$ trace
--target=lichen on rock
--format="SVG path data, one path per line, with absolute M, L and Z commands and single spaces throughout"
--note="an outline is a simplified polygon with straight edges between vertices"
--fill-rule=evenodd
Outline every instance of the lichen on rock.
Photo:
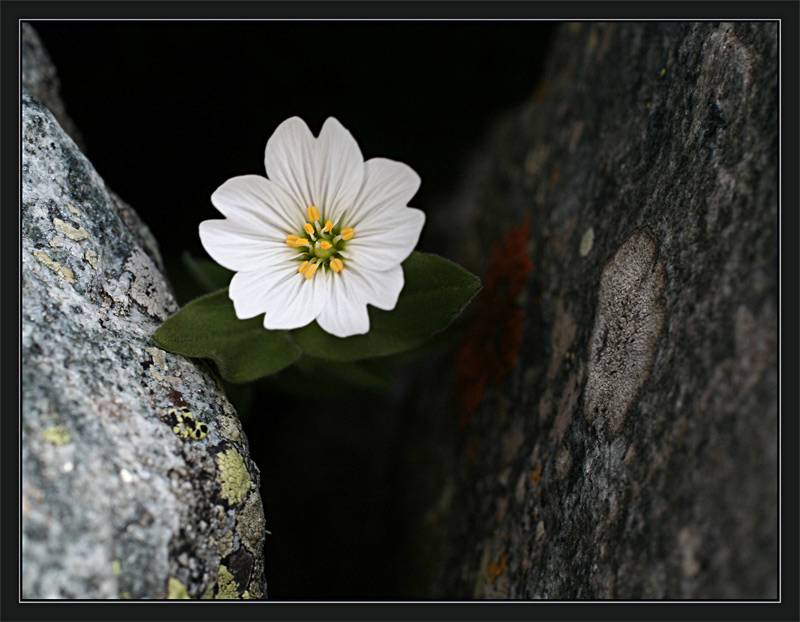
M 258 470 L 251 461 L 246 438 L 236 414 L 211 375 L 188 360 L 155 348 L 149 335 L 178 306 L 139 218 L 113 194 L 50 111 L 24 87 L 22 93 L 22 251 L 22 597 L 39 599 L 200 598 L 216 585 L 217 571 L 224 559 L 242 559 L 244 571 L 236 575 L 241 592 L 258 599 L 266 596 L 263 556 L 264 515 L 258 490 Z M 217 450 L 236 436 L 236 447 L 226 465 L 225 485 L 217 481 Z M 187 408 L 176 433 L 168 412 L 175 406 Z M 240 519 L 248 526 L 220 548 Z M 236 501 L 225 508 L 218 504 L 223 495 Z
M 230 447 L 226 450 L 216 454 L 218 466 L 218 474 L 217 478 L 221 486 L 221 496 L 230 504 L 234 504 L 240 502 L 251 488 L 251 479 L 246 465 L 240 453 L 234 447 Z
M 531 223 L 527 255 L 535 266 L 520 295 L 524 322 L 515 359 L 487 400 L 477 372 L 459 387 L 472 408 L 465 427 L 457 427 L 464 407 L 440 399 L 441 377 L 467 362 L 478 368 L 482 357 L 446 359 L 441 374 L 431 373 L 408 412 L 419 414 L 407 423 L 409 448 L 430 458 L 408 481 L 416 499 L 427 495 L 418 528 L 420 566 L 431 570 L 416 592 L 423 598 L 626 599 L 778 598 L 777 364 L 778 258 L 778 31 L 776 22 L 684 23 L 577 23 L 560 27 L 541 85 L 530 100 L 498 121 L 477 150 L 460 186 L 440 212 L 443 251 L 480 273 L 489 248 L 526 217 Z M 501 339 L 488 340 L 500 352 Z

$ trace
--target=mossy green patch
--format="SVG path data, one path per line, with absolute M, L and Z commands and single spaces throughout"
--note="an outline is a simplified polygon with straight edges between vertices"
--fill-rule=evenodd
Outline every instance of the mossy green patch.
M 48 428 L 44 431 L 44 439 L 49 442 L 57 446 L 62 446 L 70 442 L 71 438 L 67 431 L 60 425 L 55 425 Z
M 219 590 L 214 599 L 241 599 L 241 595 L 239 593 L 239 587 L 234 578 L 226 566 L 221 564 L 219 570 L 217 583 L 219 588 Z
M 176 578 L 170 577 L 168 584 L 168 599 L 189 599 L 188 591 L 184 585 Z
M 189 408 L 184 406 L 179 409 L 173 408 L 169 409 L 167 414 L 169 421 L 172 425 L 172 429 L 175 434 L 181 438 L 188 439 L 201 440 L 207 436 L 209 431 L 207 424 L 195 420 L 193 414 Z
M 222 486 L 221 496 L 231 504 L 237 503 L 242 500 L 250 489 L 251 481 L 244 459 L 241 455 L 235 448 L 231 447 L 227 451 L 218 453 L 217 456 L 219 471 L 217 475 L 217 480 Z

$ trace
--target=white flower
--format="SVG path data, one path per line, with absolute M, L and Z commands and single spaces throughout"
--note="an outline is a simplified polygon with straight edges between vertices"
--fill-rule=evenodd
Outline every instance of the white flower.
M 365 162 L 355 139 L 335 118 L 327 118 L 317 139 L 301 119 L 294 117 L 283 122 L 268 141 L 265 156 L 266 177 L 246 175 L 229 179 L 212 194 L 211 201 L 226 219 L 203 221 L 198 229 L 203 246 L 216 262 L 236 272 L 228 289 L 238 319 L 250 318 L 263 314 L 266 329 L 295 329 L 316 321 L 326 332 L 342 337 L 369 332 L 367 303 L 384 310 L 393 310 L 405 282 L 401 265 L 415 247 L 426 217 L 422 211 L 406 206 L 420 186 L 420 178 L 408 165 L 379 157 Z

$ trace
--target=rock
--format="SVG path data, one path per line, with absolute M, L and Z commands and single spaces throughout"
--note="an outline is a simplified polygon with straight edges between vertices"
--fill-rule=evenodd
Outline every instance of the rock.
M 427 598 L 624 599 L 777 599 L 777 413 L 778 206 L 777 195 L 777 24 L 741 23 L 599 23 L 562 26 L 541 87 L 530 101 L 500 121 L 487 138 L 442 220 L 450 224 L 441 248 L 483 276 L 485 288 L 459 352 L 445 360 L 434 385 L 419 391 L 416 419 L 408 422 L 410 451 L 426 469 L 411 466 L 410 484 L 423 501 L 417 562 L 429 569 L 415 589 Z M 441 392 L 442 376 L 457 389 L 458 408 Z
M 264 571 L 264 514 L 259 493 L 259 471 L 250 458 L 246 438 L 235 412 L 207 369 L 155 347 L 149 336 L 178 307 L 152 248 L 146 242 L 149 233 L 133 211 L 113 194 L 47 108 L 23 88 L 22 105 L 22 598 L 266 598 Z
M 51 60 L 37 33 L 29 23 L 22 22 L 22 32 L 21 59 L 22 82 L 30 93 L 51 111 L 61 126 L 84 152 L 85 150 L 81 135 L 72 119 L 68 115 L 60 93 L 60 82 L 56 69 Z

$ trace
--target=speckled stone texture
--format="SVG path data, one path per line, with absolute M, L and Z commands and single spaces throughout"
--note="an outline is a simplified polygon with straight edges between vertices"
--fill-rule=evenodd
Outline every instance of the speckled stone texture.
M 513 371 L 481 393 L 473 415 L 466 417 L 442 391 L 441 375 L 410 411 L 421 414 L 408 423 L 413 489 L 423 505 L 416 549 L 428 562 L 416 588 L 417 595 L 442 598 L 582 599 L 768 599 L 777 597 L 777 284 L 777 26 L 773 23 L 595 23 L 562 26 L 542 83 L 530 101 L 500 121 L 488 137 L 442 220 L 449 224 L 441 246 L 480 275 L 491 245 L 530 219 L 526 251 L 534 266 L 516 303 L 524 312 L 520 347 L 499 353 Z M 520 263 L 493 266 L 492 283 L 512 282 Z M 443 361 L 444 386 L 458 386 L 453 359 Z
M 259 492 L 259 477 L 238 418 L 211 375 L 188 360 L 157 349 L 148 336 L 177 307 L 148 232 L 133 210 L 116 198 L 48 109 L 26 90 L 22 94 L 22 594 L 25 599 L 264 598 L 264 514 Z M 186 432 L 191 422 L 207 426 L 193 435 Z
M 22 36 L 21 55 L 22 81 L 29 92 L 52 112 L 59 124 L 83 151 L 82 137 L 75 124 L 66 111 L 65 106 L 60 94 L 60 82 L 57 71 L 50 58 L 35 29 L 28 23 L 22 22 L 21 27 Z

